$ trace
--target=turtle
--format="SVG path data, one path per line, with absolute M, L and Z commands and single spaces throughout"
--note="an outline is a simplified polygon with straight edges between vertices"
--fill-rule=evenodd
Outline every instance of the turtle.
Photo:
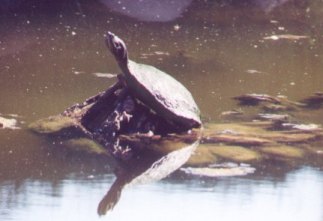
M 200 111 L 194 99 L 188 89 L 173 77 L 166 73 L 150 65 L 137 63 L 128 58 L 128 51 L 126 45 L 123 40 L 110 31 L 106 35 L 105 41 L 106 45 L 116 60 L 121 70 L 119 77 L 124 83 L 129 92 L 140 101 L 147 106 L 158 115 L 160 116 L 173 126 L 181 130 L 186 131 L 195 128 L 201 127 Z

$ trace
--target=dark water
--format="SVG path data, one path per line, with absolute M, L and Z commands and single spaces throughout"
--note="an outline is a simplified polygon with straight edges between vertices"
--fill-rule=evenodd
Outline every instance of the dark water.
M 59 113 L 67 107 L 103 90 L 116 79 L 97 77 L 94 73 L 118 73 L 118 68 L 104 45 L 103 36 L 107 30 L 113 31 L 126 41 L 132 59 L 155 66 L 171 74 L 189 88 L 198 103 L 204 119 L 221 122 L 220 113 L 236 107 L 231 97 L 246 93 L 265 93 L 273 95 L 284 95 L 293 100 L 299 100 L 317 91 L 322 91 L 323 79 L 322 75 L 323 63 L 322 33 L 323 5 L 321 1 L 230 1 L 197 1 L 183 0 L 173 3 L 165 0 L 165 4 L 146 2 L 135 4 L 131 1 L 108 1 L 92 2 L 82 1 L 32 2 L 18 1 L 1 1 L 0 30 L 0 114 L 16 114 L 23 129 L 32 121 Z M 291 168 L 273 165 L 270 169 L 243 177 L 205 179 L 182 177 L 175 174 L 161 181 L 143 185 L 134 185 L 125 189 L 117 206 L 103 219 L 118 220 L 183 220 L 211 219 L 224 220 L 323 220 L 323 167 L 302 165 Z M 0 130 L 0 220 L 95 220 L 99 218 L 96 212 L 97 204 L 115 179 L 114 166 L 102 158 L 78 156 L 57 150 L 47 142 L 26 130 L 6 130 Z M 307 37 L 299 40 L 283 39 L 270 41 L 265 37 L 290 34 Z M 323 123 L 321 112 L 302 116 L 309 123 Z

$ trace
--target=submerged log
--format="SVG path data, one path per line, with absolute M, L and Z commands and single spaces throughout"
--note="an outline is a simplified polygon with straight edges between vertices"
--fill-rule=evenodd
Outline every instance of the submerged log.
M 323 143 L 323 131 L 319 124 L 304 124 L 292 122 L 288 113 L 269 114 L 260 109 L 261 113 L 241 122 L 231 119 L 232 123 L 206 123 L 202 132 L 195 129 L 187 133 L 171 132 L 171 128 L 146 107 L 132 98 L 117 83 L 106 91 L 90 98 L 81 104 L 77 104 L 67 109 L 62 114 L 34 122 L 29 127 L 38 133 L 62 139 L 63 144 L 71 150 L 100 155 L 106 155 L 109 147 L 110 152 L 126 160 L 133 155 L 131 147 L 137 152 L 147 148 L 164 154 L 176 150 L 179 144 L 188 144 L 200 139 L 202 144 L 196 150 L 189 160 L 186 165 L 195 166 L 204 166 L 224 161 L 243 162 L 259 162 L 265 159 L 301 158 L 308 155 L 321 155 L 321 148 L 309 148 L 313 142 L 317 147 Z M 294 105 L 296 109 L 287 109 L 293 111 L 303 107 L 297 103 L 269 96 L 250 94 L 253 96 L 247 96 L 247 101 L 252 100 L 268 103 L 268 105 L 284 105 L 289 107 Z M 107 137 L 106 133 L 101 133 L 109 126 L 111 134 Z M 233 112 L 233 115 L 240 115 L 241 111 Z M 164 134 L 162 128 L 170 129 Z M 293 121 L 297 120 L 293 116 Z

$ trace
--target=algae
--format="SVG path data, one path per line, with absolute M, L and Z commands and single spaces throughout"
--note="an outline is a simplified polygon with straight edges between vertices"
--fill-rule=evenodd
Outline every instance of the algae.
M 204 146 L 204 147 L 209 149 L 212 153 L 219 157 L 237 162 L 249 162 L 256 161 L 261 159 L 261 155 L 257 152 L 253 150 L 239 146 L 216 145 L 207 144 L 203 144 L 200 146 Z
M 266 147 L 263 147 L 259 149 L 262 152 L 268 154 L 273 156 L 271 157 L 289 158 L 301 158 L 304 156 L 305 152 L 301 149 L 296 147 L 288 146 L 270 146 Z
M 98 144 L 94 141 L 90 139 L 86 138 L 80 138 L 78 139 L 71 139 L 64 142 L 64 143 L 68 149 L 69 148 L 74 151 L 78 152 L 82 152 L 91 154 L 102 155 L 108 155 L 108 154 L 107 150 L 102 147 L 102 146 Z

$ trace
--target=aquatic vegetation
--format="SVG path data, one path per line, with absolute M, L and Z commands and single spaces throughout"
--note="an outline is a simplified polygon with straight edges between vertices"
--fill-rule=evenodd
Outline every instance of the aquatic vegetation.
M 262 152 L 267 154 L 272 155 L 276 157 L 287 158 L 301 158 L 304 156 L 305 152 L 305 151 L 299 148 L 294 147 L 290 146 L 269 146 L 267 147 L 263 147 L 259 149 Z
M 79 139 L 73 138 L 75 139 L 71 139 L 67 140 L 63 143 L 65 147 L 69 149 L 74 152 L 78 152 L 90 154 L 101 155 L 108 155 L 108 153 L 106 149 L 105 149 L 100 145 L 94 141 L 90 139 L 86 138 L 77 138 Z

